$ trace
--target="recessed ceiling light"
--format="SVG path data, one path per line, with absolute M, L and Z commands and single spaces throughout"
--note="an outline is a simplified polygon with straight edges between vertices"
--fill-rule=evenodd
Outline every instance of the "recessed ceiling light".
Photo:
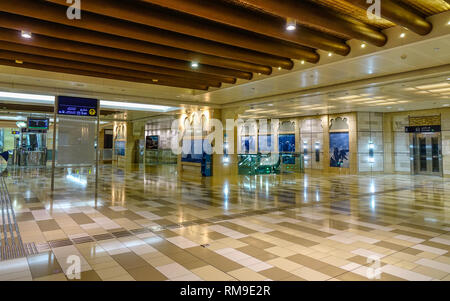
M 296 29 L 296 22 L 295 20 L 291 18 L 287 18 L 286 26 L 286 30 L 291 31 L 297 30 Z
M 199 63 L 194 61 L 192 62 L 191 63 L 191 67 L 194 68 L 198 68 L 199 67 Z
M 304 59 L 303 61 L 302 59 L 301 64 L 304 65 L 305 63 Z
M 400 38 L 403 38 L 407 35 L 405 33 L 401 33 L 400 36 Z
M 156 83 L 160 80 L 157 79 L 152 79 L 152 82 Z
M 283 68 L 279 67 L 278 66 L 278 70 L 281 70 Z
M 361 48 L 365 48 L 366 47 L 366 43 L 362 43 L 361 46 Z
M 15 63 L 19 64 L 23 64 L 23 61 L 21 60 L 15 60 Z
M 331 52 L 329 52 L 328 55 L 330 57 L 334 54 Z
M 21 31 L 21 35 L 23 38 L 30 39 L 32 38 L 32 33 L 28 31 Z
M 268 106 L 275 106 L 272 104 L 268 104 Z
M 258 73 L 259 76 L 263 74 L 259 73 Z

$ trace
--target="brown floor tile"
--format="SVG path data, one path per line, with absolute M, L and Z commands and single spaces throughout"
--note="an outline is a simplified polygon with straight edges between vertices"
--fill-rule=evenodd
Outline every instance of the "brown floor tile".
M 32 213 L 30 212 L 23 212 L 21 213 L 16 213 L 16 218 L 17 222 L 21 222 L 34 220 L 34 217 Z
M 227 236 L 217 232 L 213 231 L 209 232 L 205 235 L 210 239 L 213 240 L 217 240 L 222 239 L 227 237 Z
M 285 280 L 292 277 L 298 277 L 288 272 L 276 267 L 274 267 L 263 271 L 260 271 L 259 274 L 263 275 L 268 278 L 276 281 L 277 280 Z
M 317 270 L 322 273 L 330 276 L 334 278 L 336 276 L 344 274 L 348 272 L 347 270 L 341 269 L 332 265 L 327 265 L 324 267 L 322 267 Z
M 131 269 L 127 269 L 127 271 L 135 280 L 140 281 L 162 281 L 167 280 L 167 277 L 165 276 L 156 269 L 153 267 L 147 264 L 146 266 L 138 267 Z
M 260 249 L 265 249 L 270 248 L 275 246 L 275 245 L 259 239 L 249 236 L 247 237 L 246 237 L 239 239 L 240 241 L 250 245 L 256 247 Z
M 102 281 L 102 280 L 97 273 L 93 270 L 88 270 L 90 271 L 85 271 L 80 273 L 80 279 L 76 279 L 70 280 L 68 281 Z
M 290 234 L 284 233 L 280 231 L 275 231 L 266 233 L 267 234 L 284 240 L 297 244 L 301 245 L 305 247 L 310 247 L 318 244 L 318 243 L 296 236 Z
M 129 253 L 124 253 L 110 256 L 125 269 L 127 270 L 145 266 L 149 265 L 144 259 L 132 252 L 127 252 Z
M 249 235 L 253 233 L 256 233 L 257 231 L 247 228 L 243 226 L 238 225 L 230 222 L 222 222 L 218 224 L 220 225 L 233 230 L 244 234 Z
M 389 242 L 384 241 L 380 241 L 374 244 L 374 245 L 382 247 L 388 249 L 396 251 L 400 251 L 406 249 L 407 247 L 400 245 Z
M 311 257 L 300 254 L 296 254 L 288 257 L 286 259 L 290 260 L 303 266 L 316 270 L 329 266 L 327 263 L 317 260 Z
M 63 271 L 60 266 L 53 252 L 46 252 L 27 257 L 28 264 L 33 278 L 37 278 L 54 274 L 62 273 Z
M 36 222 L 42 232 L 58 230 L 60 229 L 60 227 L 54 219 L 49 219 L 51 220 L 46 220 L 38 221 Z
M 306 233 L 314 235 L 320 237 L 324 238 L 332 236 L 333 234 L 321 231 L 311 228 L 300 225 L 295 224 L 286 222 L 282 222 L 277 225 L 282 226 L 291 229 Z
M 358 255 L 356 255 L 356 256 L 348 258 L 347 260 L 361 265 L 366 265 L 368 264 L 367 259 L 368 258 Z
M 184 249 L 207 263 L 224 272 L 227 272 L 243 268 L 243 266 L 227 258 L 205 248 L 199 247 L 194 247 L 192 248 Z
M 90 224 L 95 222 L 88 216 L 84 213 L 74 213 L 68 215 L 79 225 Z

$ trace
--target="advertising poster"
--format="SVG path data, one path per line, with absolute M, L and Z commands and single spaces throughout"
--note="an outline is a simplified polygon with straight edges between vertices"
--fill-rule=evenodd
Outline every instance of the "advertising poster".
M 330 167 L 349 168 L 349 132 L 340 132 L 338 133 L 330 133 Z
M 153 135 L 155 136 L 147 136 L 146 139 L 146 149 L 149 150 L 157 150 L 159 147 L 159 136 Z
M 279 137 L 279 152 L 295 152 L 295 134 L 280 134 Z

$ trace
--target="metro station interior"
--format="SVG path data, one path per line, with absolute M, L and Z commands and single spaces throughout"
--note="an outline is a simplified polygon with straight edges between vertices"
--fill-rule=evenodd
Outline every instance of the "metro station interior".
M 442 0 L 384 0 L 380 1 L 350 0 L 129 0 L 125 1 L 83 0 L 81 8 L 62 0 L 1 0 L 0 5 L 0 150 L 1 156 L 0 281 L 267 281 L 450 281 L 450 2 Z M 79 259 L 79 271 L 74 276 L 70 256 Z

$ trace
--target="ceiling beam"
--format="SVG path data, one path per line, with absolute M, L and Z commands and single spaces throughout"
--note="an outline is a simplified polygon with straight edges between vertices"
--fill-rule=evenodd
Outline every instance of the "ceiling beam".
M 115 36 L 53 23 L 31 18 L 0 12 L 0 27 L 18 30 L 26 30 L 30 32 L 52 37 L 79 42 L 142 53 L 188 61 L 196 61 L 201 63 L 225 68 L 234 69 L 250 72 L 267 72 L 268 66 L 259 65 L 237 60 L 203 54 L 175 48 Z
M 421 35 L 425 35 L 431 32 L 432 28 L 432 24 L 420 15 L 414 11 L 414 9 L 406 6 L 405 4 L 400 3 L 400 1 L 387 0 L 383 0 L 381 3 L 381 17 L 390 21 L 398 25 L 400 25 L 416 33 Z M 348 2 L 366 10 L 373 4 L 368 4 L 366 0 L 345 0 Z
M 155 66 L 140 64 L 117 60 L 96 56 L 92 56 L 73 53 L 25 45 L 2 41 L 0 41 L 0 49 L 10 51 L 55 58 L 81 62 L 119 68 L 146 72 L 186 78 L 188 79 L 204 81 L 221 82 L 232 84 L 236 84 L 236 79 L 232 77 L 224 77 L 197 73 Z
M 71 20 L 66 17 L 66 8 L 62 6 L 33 0 L 21 0 L 21 6 L 8 1 L 0 2 L 0 10 L 6 12 L 57 23 L 78 28 L 95 31 L 97 35 L 105 34 L 111 37 L 125 41 L 131 44 L 147 44 L 152 45 L 156 44 L 217 56 L 224 58 L 264 65 L 289 69 L 293 68 L 293 62 L 287 57 L 283 57 L 257 51 L 218 43 L 182 34 L 164 31 L 162 30 L 116 19 L 120 17 L 115 15 L 116 18 L 111 18 L 86 12 L 86 6 L 90 1 L 83 5 L 84 14 L 81 20 Z M 282 45 L 277 44 L 273 44 L 274 49 L 282 48 Z M 270 45 L 269 41 L 264 41 L 266 45 Z M 165 16 L 166 19 L 170 19 L 170 16 Z M 240 39 L 248 38 L 245 36 Z
M 101 54 L 102 57 L 121 61 L 156 66 L 191 72 L 195 74 L 207 74 L 234 77 L 248 80 L 252 79 L 252 73 L 248 72 L 217 67 L 208 65 L 200 64 L 198 68 L 194 69 L 191 67 L 189 62 L 185 61 L 150 55 L 146 54 L 99 46 L 43 36 L 34 33 L 32 39 L 23 39 L 17 30 L 8 29 L 4 28 L 0 28 L 0 41 L 8 41 L 25 46 L 25 45 L 82 55 L 97 56 Z M 272 69 L 268 67 L 260 71 L 265 74 L 270 74 Z
M 301 43 L 305 39 L 303 27 L 297 26 L 296 31 L 290 32 L 285 30 L 286 22 L 286 18 L 296 19 L 297 23 L 325 30 L 333 33 L 339 36 L 358 39 L 377 46 L 385 46 L 388 37 L 376 29 L 352 17 L 340 14 L 328 9 L 306 1 L 286 0 L 282 1 L 276 0 L 240 0 L 243 2 L 284 18 L 284 21 L 280 21 L 273 18 L 264 18 L 260 15 L 246 11 L 241 8 L 231 6 L 221 2 L 204 0 L 141 0 L 169 8 L 181 11 L 218 22 L 219 22 L 279 38 L 288 41 L 296 43 Z
M 246 32 L 235 28 L 226 27 L 222 25 L 195 19 L 191 17 L 172 13 L 167 10 L 162 10 L 155 7 L 151 7 L 137 3 L 131 3 L 124 1 L 92 0 L 83 3 L 82 10 L 106 16 L 109 16 L 135 23 L 129 26 L 138 35 L 146 36 L 145 32 L 151 32 L 153 31 L 141 25 L 147 25 L 153 28 L 159 28 L 170 32 L 163 32 L 164 35 L 174 36 L 175 40 L 180 40 L 180 34 L 216 42 L 274 55 L 281 57 L 306 60 L 310 62 L 317 62 L 319 58 L 313 49 L 296 44 L 286 43 L 266 37 L 258 36 L 250 32 Z M 340 39 L 327 38 L 320 35 L 314 35 L 312 38 L 320 45 L 319 41 L 338 51 L 340 46 Z M 86 22 L 90 22 L 89 18 L 89 14 L 85 13 L 82 18 L 83 26 L 86 26 Z M 52 0 L 48 1 L 62 5 L 70 5 L 65 1 Z M 119 27 L 119 21 L 112 24 L 108 24 L 108 26 Z M 173 33 L 179 33 L 175 36 Z M 172 45 L 167 46 L 178 47 Z
M 11 60 L 4 59 L 0 59 L 0 65 L 10 66 L 19 68 L 32 69 L 36 70 L 77 75 L 92 77 L 124 81 L 156 85 L 199 90 L 208 90 L 208 86 L 203 85 L 177 82 L 178 83 L 164 81 L 162 80 L 155 83 L 151 80 L 147 80 L 133 77 L 123 76 L 83 70 L 78 69 L 66 68 L 54 66 L 24 62 L 22 64 L 18 64 Z
M 20 52 L 5 50 L 0 50 L 0 58 L 15 61 L 27 62 L 64 68 L 75 69 L 98 72 L 108 74 L 127 76 L 131 78 L 133 77 L 141 79 L 150 80 L 155 83 L 160 81 L 177 83 L 178 82 L 192 83 L 195 84 L 220 88 L 221 86 L 221 82 L 209 80 L 203 80 L 179 77 L 160 74 L 127 69 L 102 65 L 70 60 L 54 58 L 46 56 L 28 54 Z

